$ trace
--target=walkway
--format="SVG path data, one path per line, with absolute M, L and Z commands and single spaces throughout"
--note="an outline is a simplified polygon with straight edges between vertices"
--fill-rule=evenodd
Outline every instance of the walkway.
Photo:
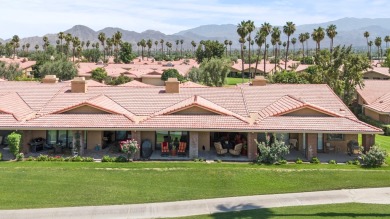
M 10 210 L 4 210 L 0 211 L 0 219 L 22 219 L 26 218 L 33 219 L 44 219 L 53 218 L 57 219 L 74 218 L 84 219 L 89 218 L 108 218 L 112 219 L 121 218 L 149 218 L 172 217 L 178 217 L 194 215 L 209 214 L 220 212 L 224 212 L 276 207 L 310 205 L 326 204 L 347 203 L 353 202 L 364 203 L 390 204 L 390 187 L 385 188 L 354 189 L 312 192 L 268 195 L 248 196 L 224 198 L 196 200 L 188 201 L 158 203 L 123 205 L 75 207 L 38 209 Z

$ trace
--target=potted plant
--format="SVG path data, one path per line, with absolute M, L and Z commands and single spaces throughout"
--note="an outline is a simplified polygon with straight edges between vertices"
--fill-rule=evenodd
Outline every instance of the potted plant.
M 173 144 L 171 150 L 171 156 L 176 156 L 177 154 L 177 148 L 175 144 Z

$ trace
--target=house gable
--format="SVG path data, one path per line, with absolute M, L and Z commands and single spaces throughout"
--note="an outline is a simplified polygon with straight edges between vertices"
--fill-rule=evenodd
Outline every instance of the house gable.
M 325 117 L 323 116 L 327 117 L 332 116 L 323 112 L 319 111 L 314 109 L 310 107 L 302 107 L 302 108 L 280 115 L 283 116 L 309 116 L 313 117 L 318 116 Z
M 204 108 L 200 106 L 191 106 L 186 108 L 185 108 L 175 112 L 171 113 L 173 115 L 221 115 L 217 113 L 208 109 Z
M 88 104 L 84 104 L 86 105 L 83 105 L 70 109 L 66 111 L 61 112 L 61 114 L 112 114 L 107 111 L 105 111 L 102 109 L 97 108 L 92 106 Z

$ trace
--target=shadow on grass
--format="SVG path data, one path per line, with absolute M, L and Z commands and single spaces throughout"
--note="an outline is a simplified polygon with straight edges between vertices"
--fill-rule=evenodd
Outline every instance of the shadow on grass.
M 352 213 L 332 212 L 306 213 L 276 213 L 272 209 L 264 208 L 258 210 L 259 206 L 251 205 L 240 205 L 231 207 L 227 207 L 223 205 L 218 206 L 218 209 L 222 211 L 227 211 L 222 213 L 217 213 L 210 215 L 210 218 L 221 219 L 257 219 L 280 218 L 333 218 L 337 218 L 341 217 L 346 218 L 390 218 L 390 214 L 384 213 Z

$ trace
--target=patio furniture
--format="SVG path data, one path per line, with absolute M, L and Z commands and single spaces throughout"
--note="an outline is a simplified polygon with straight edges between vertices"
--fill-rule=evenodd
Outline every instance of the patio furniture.
M 31 152 L 34 152 L 35 153 L 44 149 L 44 147 L 45 139 L 40 137 L 36 138 L 35 138 L 31 140 L 28 144 L 29 144 L 31 148 Z
M 161 156 L 169 156 L 169 146 L 168 142 L 162 142 L 161 145 Z
M 242 143 L 235 145 L 234 149 L 230 149 L 229 152 L 231 155 L 238 156 L 240 155 L 242 148 Z
M 335 147 L 333 146 L 328 142 L 327 144 L 326 142 L 326 151 L 327 153 L 334 152 L 335 152 Z
M 179 145 L 177 153 L 178 156 L 186 156 L 186 142 L 180 142 Z
M 297 150 L 297 146 L 296 148 L 297 142 L 299 140 L 295 139 L 289 139 L 290 149 L 294 149 Z
M 348 153 L 350 156 L 353 155 L 358 154 L 360 153 L 360 149 L 359 144 L 358 142 L 354 140 L 350 140 L 347 144 L 347 147 Z
M 227 153 L 228 151 L 227 149 L 223 149 L 221 144 L 220 142 L 216 142 L 215 141 L 214 146 L 216 150 L 217 155 L 223 155 Z

